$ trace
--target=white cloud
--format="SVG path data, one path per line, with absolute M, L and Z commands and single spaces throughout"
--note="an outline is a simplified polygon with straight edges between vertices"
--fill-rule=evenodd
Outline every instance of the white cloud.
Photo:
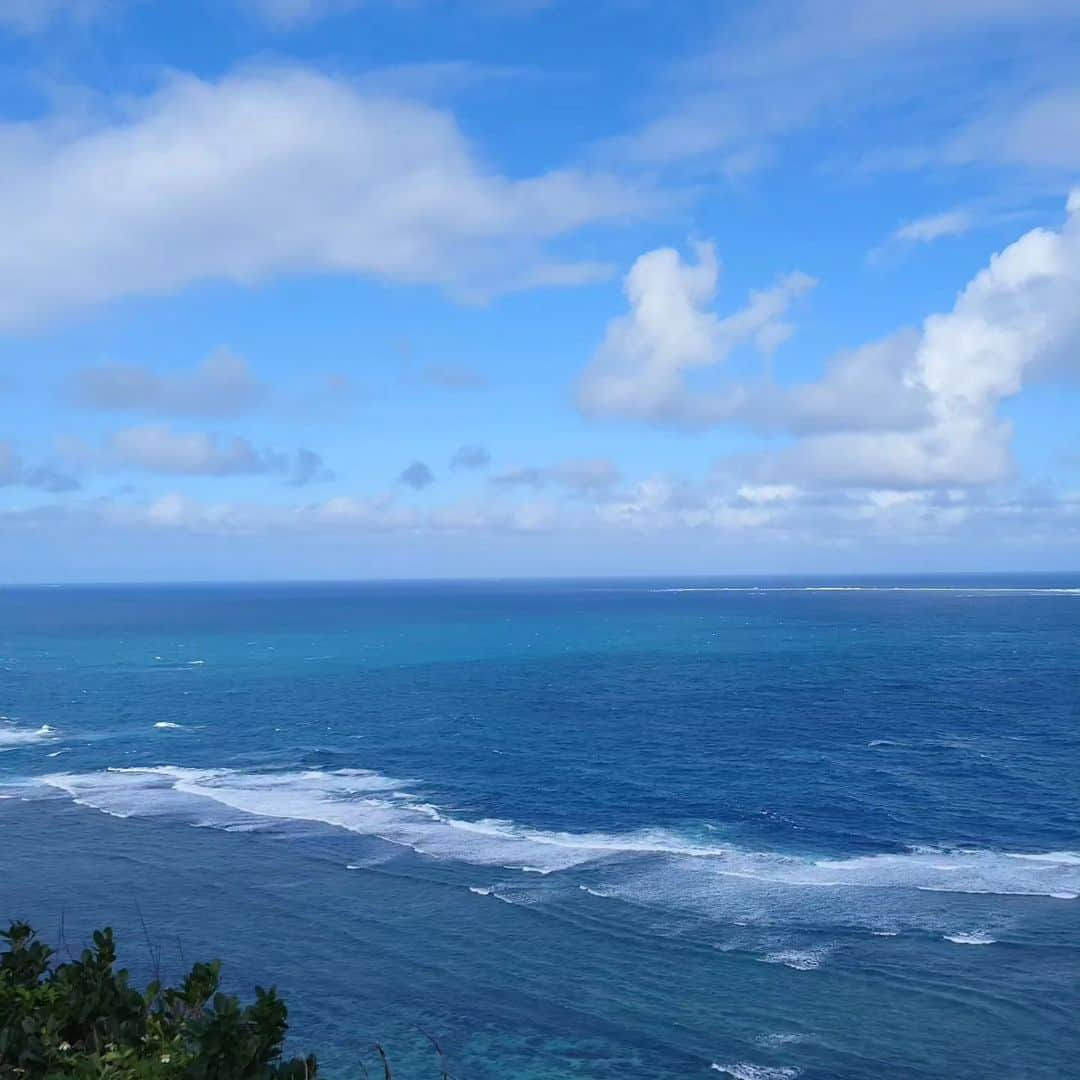
M 913 430 L 925 424 L 929 416 L 929 392 L 920 383 L 905 378 L 918 335 L 916 331 L 904 330 L 878 341 L 838 354 L 829 361 L 820 380 L 789 385 L 764 384 L 743 393 L 741 410 L 732 416 L 757 427 L 803 434 L 815 432 Z
M 890 262 L 918 246 L 930 245 L 940 240 L 964 235 L 978 226 L 987 224 L 996 219 L 1001 219 L 1003 215 L 976 214 L 972 208 L 957 208 L 927 215 L 902 223 L 880 244 L 871 250 L 866 257 L 869 264 L 879 266 Z
M 724 395 L 697 393 L 687 383 L 690 372 L 719 365 L 737 347 L 747 343 L 768 354 L 790 335 L 790 327 L 784 318 L 790 305 L 813 288 L 815 280 L 799 272 L 786 275 L 772 288 L 752 293 L 745 307 L 721 319 L 711 309 L 719 278 L 719 265 L 712 244 L 698 243 L 696 263 L 685 263 L 677 251 L 665 247 L 640 256 L 626 278 L 625 289 L 631 312 L 610 322 L 603 342 L 583 374 L 578 387 L 578 402 L 588 414 L 618 416 L 667 423 L 710 423 L 731 414 L 739 404 Z
M 1027 381 L 1060 364 L 1077 367 L 1080 356 L 1080 192 L 1069 198 L 1067 220 L 1059 230 L 1035 228 L 994 256 L 959 295 L 951 311 L 927 317 L 920 333 L 902 345 L 895 389 L 919 394 L 926 400 L 926 420 L 908 430 L 828 433 L 808 438 L 772 463 L 777 475 L 842 485 L 912 488 L 995 483 L 1011 478 L 1011 424 L 998 413 L 1001 402 L 1017 394 Z
M 107 443 L 107 455 L 118 465 L 138 468 L 157 473 L 217 476 L 264 473 L 274 468 L 273 459 L 257 451 L 251 443 L 240 437 L 226 437 L 200 432 L 177 432 L 165 426 L 148 425 L 121 430 L 112 434 Z
M 71 395 L 76 403 L 85 407 L 104 410 L 156 413 L 165 415 L 228 416 L 245 412 L 265 396 L 265 388 L 254 376 L 246 360 L 223 348 L 212 354 L 191 370 L 161 374 L 143 366 L 115 363 L 93 366 L 76 372 L 70 382 Z
M 1066 221 L 1059 230 L 1035 228 L 993 257 L 959 295 L 951 311 L 927 317 L 920 330 L 906 330 L 833 357 L 818 380 L 781 384 L 766 379 L 730 381 L 708 391 L 695 391 L 686 375 L 722 362 L 736 342 L 756 339 L 778 324 L 790 299 L 809 286 L 805 278 L 754 298 L 743 312 L 721 319 L 710 310 L 718 271 L 711 248 L 703 247 L 698 264 L 686 266 L 674 251 L 651 252 L 639 259 L 626 283 L 631 312 L 610 322 L 604 342 L 582 376 L 578 398 L 587 412 L 655 423 L 713 425 L 737 422 L 763 431 L 800 436 L 788 449 L 759 458 L 756 479 L 769 484 L 906 489 L 995 484 L 1012 478 L 1011 424 L 999 414 L 1000 403 L 1018 393 L 1026 382 L 1080 370 L 1080 194 L 1070 196 Z
M 0 511 L 0 520 L 33 528 L 43 523 L 54 528 L 58 517 L 95 528 L 102 527 L 120 533 L 150 529 L 218 536 L 352 536 L 393 532 L 458 533 L 536 533 L 555 527 L 559 520 L 558 508 L 533 500 L 509 506 L 465 502 L 446 504 L 425 510 L 399 503 L 389 494 L 365 498 L 341 494 L 319 502 L 299 504 L 269 504 L 246 501 L 207 501 L 177 492 L 168 492 L 147 501 L 100 499 L 12 512 Z
M 120 572 L 132 576 L 177 572 L 177 559 L 183 559 L 181 576 L 215 574 L 342 577 L 355 572 L 431 576 L 431 542 L 443 553 L 457 546 L 463 557 L 455 572 L 476 576 L 504 572 L 512 555 L 515 573 L 537 573 L 536 558 L 556 556 L 541 566 L 550 573 L 664 572 L 676 561 L 689 573 L 796 570 L 852 572 L 956 563 L 987 567 L 1073 566 L 1080 543 L 1080 492 L 1053 497 L 1033 492 L 984 492 L 975 489 L 820 491 L 754 483 L 689 485 L 672 477 L 652 476 L 600 500 L 461 501 L 423 508 L 398 502 L 392 494 L 368 497 L 340 494 L 320 502 L 207 501 L 172 491 L 147 500 L 133 495 L 0 506 L 0 540 L 9 576 L 38 578 L 43 571 L 26 557 L 31 550 L 51 552 L 73 577 L 86 579 Z M 380 550 L 390 561 L 369 561 Z
M 595 280 L 607 270 L 593 263 L 554 261 L 543 252 L 543 241 L 595 222 L 618 220 L 642 210 L 642 200 L 609 176 L 565 170 L 514 180 L 487 169 L 477 160 L 450 113 L 413 101 L 362 93 L 349 84 L 298 68 L 241 71 L 215 81 L 177 75 L 145 99 L 114 103 L 108 116 L 90 124 L 68 115 L 0 128 L 0 325 L 14 326 L 130 294 L 164 293 L 207 278 L 249 284 L 277 275 L 317 272 L 355 273 L 393 281 L 435 284 L 471 298 L 504 289 Z
M 214 433 L 179 431 L 165 425 L 148 424 L 119 430 L 108 436 L 99 448 L 75 437 L 60 440 L 60 452 L 69 462 L 90 470 L 134 469 L 157 474 L 215 477 L 250 475 L 270 475 L 279 477 L 285 484 L 296 487 L 332 479 L 333 474 L 325 467 L 322 456 L 304 447 L 290 454 L 274 450 L 260 450 L 245 438 Z
M 893 240 L 906 243 L 930 243 L 941 238 L 962 235 L 971 229 L 974 223 L 974 218 L 970 211 L 962 209 L 956 209 L 922 217 L 899 226 L 892 235 Z

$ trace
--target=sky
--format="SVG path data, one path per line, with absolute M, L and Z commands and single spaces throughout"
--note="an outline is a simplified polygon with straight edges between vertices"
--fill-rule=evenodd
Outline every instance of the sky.
M 41 582 L 1080 570 L 1080 4 L 1075 0 L 588 0 L 0 0 L 0 581 Z

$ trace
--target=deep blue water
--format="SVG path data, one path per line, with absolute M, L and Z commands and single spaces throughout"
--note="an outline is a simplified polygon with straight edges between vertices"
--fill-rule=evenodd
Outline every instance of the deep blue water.
M 105 920 L 125 934 L 127 963 L 143 978 L 151 968 L 143 921 L 170 975 L 198 956 L 221 955 L 235 989 L 276 981 L 292 1005 L 294 1050 L 317 1049 L 331 1077 L 353 1077 L 379 1038 L 406 1080 L 439 1073 L 421 1027 L 442 1042 L 457 1078 L 708 1077 L 714 1064 L 741 1078 L 1080 1076 L 1080 575 L 870 580 L 26 588 L 0 591 L 0 795 L 0 917 L 25 917 L 72 944 Z

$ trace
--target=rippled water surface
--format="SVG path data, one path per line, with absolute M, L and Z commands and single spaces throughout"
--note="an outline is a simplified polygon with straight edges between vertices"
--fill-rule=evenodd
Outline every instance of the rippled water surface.
M 830 580 L 9 589 L 0 594 L 0 820 L 6 859 L 0 915 L 26 917 L 72 941 L 106 919 L 124 932 L 135 973 L 149 969 L 142 921 L 174 973 L 195 955 L 221 955 L 238 988 L 273 980 L 293 1004 L 295 1049 L 318 1048 L 331 1076 L 352 1076 L 378 1037 L 407 1078 L 439 1073 L 422 1029 L 438 1037 L 457 1077 L 803 1077 L 1057 1077 L 1077 1074 L 1080 988 L 1080 577 Z

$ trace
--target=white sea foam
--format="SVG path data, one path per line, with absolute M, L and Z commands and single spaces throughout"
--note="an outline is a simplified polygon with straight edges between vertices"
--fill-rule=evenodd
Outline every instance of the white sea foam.
M 793 1080 L 802 1074 L 800 1069 L 793 1067 L 771 1067 L 758 1065 L 751 1063 L 741 1062 L 733 1064 L 727 1064 L 711 1063 L 711 1070 L 726 1074 L 740 1080 Z
M 945 940 L 956 944 L 973 945 L 987 945 L 995 943 L 996 939 L 981 931 L 974 931 L 943 935 Z
M 153 728 L 161 730 L 182 730 L 184 726 L 178 723 L 164 721 L 161 721 L 154 723 Z
M 17 725 L 6 716 L 0 724 L 0 751 L 13 749 L 21 746 L 25 746 L 48 741 L 56 737 L 55 729 L 46 724 L 36 729 L 28 729 Z
M 494 887 L 479 887 L 469 886 L 469 892 L 481 896 L 492 896 L 494 892 Z
M 1066 899 L 1080 895 L 1080 854 L 1075 852 L 1005 853 L 986 850 L 918 850 L 845 859 L 819 859 L 737 849 L 659 829 L 624 833 L 573 833 L 532 829 L 505 820 L 464 820 L 418 797 L 416 783 L 364 770 L 315 770 L 269 773 L 164 766 L 48 775 L 43 782 L 70 795 L 75 801 L 121 817 L 171 815 L 218 828 L 254 827 L 284 820 L 322 823 L 391 842 L 427 856 L 544 875 L 557 874 L 583 864 L 592 864 L 591 892 L 667 910 L 676 909 L 753 926 L 767 926 L 776 920 L 811 918 L 890 934 L 908 926 L 952 932 L 948 923 L 920 923 L 912 916 L 914 892 L 1045 896 Z M 776 958 L 787 945 L 769 948 Z M 516 891 L 511 902 L 523 902 Z
M 1068 864 L 1080 866 L 1080 853 L 1065 851 L 1056 851 L 1045 853 L 1008 853 L 1009 858 L 1041 863 L 1056 864 Z
M 768 953 L 760 958 L 763 962 L 783 965 L 798 971 L 809 971 L 819 969 L 831 950 L 826 947 L 807 949 L 786 949 Z

